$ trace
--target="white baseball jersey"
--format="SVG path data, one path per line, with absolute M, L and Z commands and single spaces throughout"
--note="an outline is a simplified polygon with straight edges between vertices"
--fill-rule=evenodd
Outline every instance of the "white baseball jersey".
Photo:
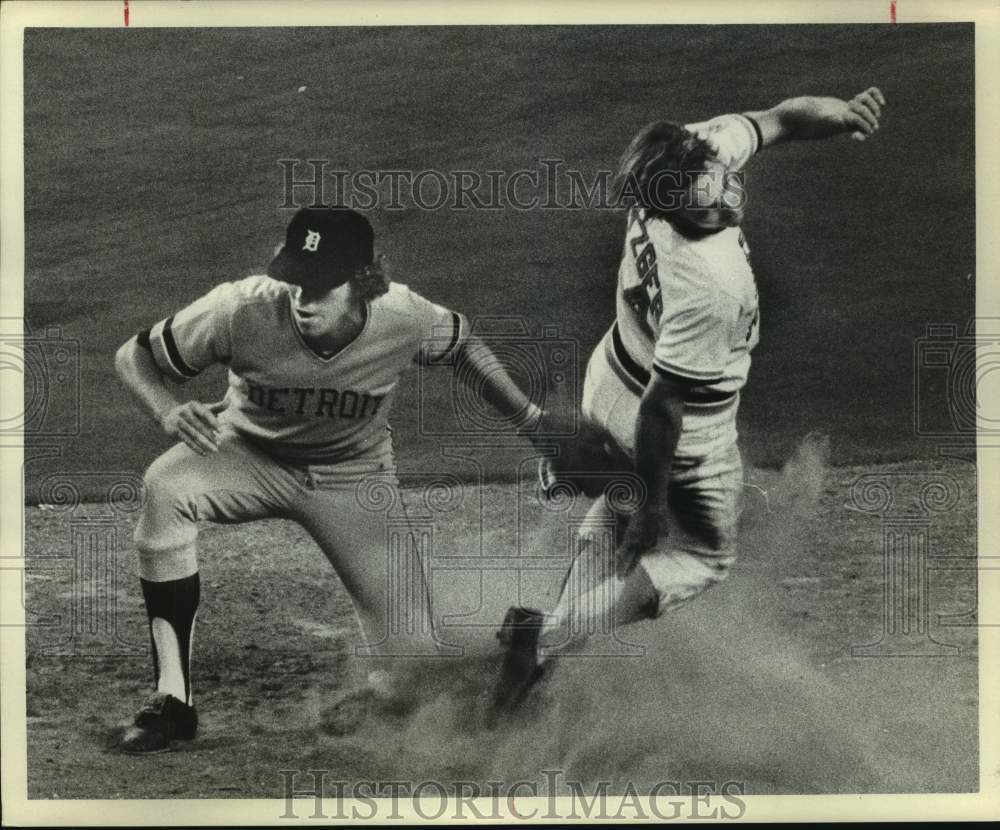
M 219 419 L 282 460 L 320 464 L 355 458 L 386 439 L 388 413 L 401 372 L 422 356 L 436 358 L 446 355 L 464 337 L 464 318 L 427 300 L 401 284 L 391 283 L 388 293 L 368 302 L 365 325 L 356 339 L 329 357 L 320 356 L 307 345 L 295 325 L 288 286 L 265 276 L 256 276 L 220 285 L 173 316 L 154 325 L 149 333 L 149 345 L 160 370 L 181 383 L 214 363 L 229 366 L 228 406 Z
M 642 209 L 630 210 L 616 297 L 616 327 L 611 339 L 617 362 L 640 386 L 653 369 L 694 381 L 693 399 L 719 400 L 738 391 L 746 381 L 750 363 L 750 352 L 758 340 L 758 295 L 745 238 L 738 226 L 690 239 L 663 219 L 652 218 Z M 758 148 L 758 133 L 751 121 L 740 115 L 724 115 L 704 123 L 687 125 L 692 132 L 709 132 L 719 147 L 719 156 L 731 172 L 739 171 Z

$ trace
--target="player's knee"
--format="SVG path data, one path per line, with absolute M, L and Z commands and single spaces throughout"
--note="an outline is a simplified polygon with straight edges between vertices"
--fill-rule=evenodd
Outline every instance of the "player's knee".
M 693 555 L 685 552 L 675 551 L 669 554 L 648 556 L 642 562 L 657 597 L 653 616 L 658 616 L 668 609 L 692 599 L 727 578 L 735 559 L 735 555 Z
M 196 521 L 178 478 L 168 475 L 169 468 L 164 465 L 158 467 L 155 462 L 145 476 L 145 501 L 133 535 L 139 555 L 139 573 L 143 579 L 159 582 L 185 578 L 198 571 L 195 544 L 197 533 Z
M 172 550 L 192 544 L 197 534 L 195 514 L 191 502 L 191 487 L 185 483 L 184 478 L 170 461 L 169 454 L 165 454 L 152 464 L 144 476 L 145 499 L 141 513 L 133 535 L 133 540 L 140 551 L 153 553 L 157 551 Z

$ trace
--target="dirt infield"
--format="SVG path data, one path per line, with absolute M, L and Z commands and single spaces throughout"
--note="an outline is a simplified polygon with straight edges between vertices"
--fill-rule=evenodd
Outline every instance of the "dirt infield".
M 28 606 L 36 623 L 28 630 L 29 793 L 37 798 L 282 797 L 282 770 L 328 769 L 330 781 L 537 781 L 544 793 L 546 768 L 587 786 L 646 787 L 657 781 L 738 781 L 751 793 L 974 791 L 978 786 L 974 467 L 957 461 L 825 470 L 805 456 L 781 473 L 755 472 L 742 527 L 740 563 L 730 581 L 658 621 L 619 631 L 621 641 L 645 649 L 645 656 L 624 656 L 603 642 L 604 655 L 566 659 L 528 723 L 491 734 L 483 729 L 483 706 L 495 668 L 494 624 L 517 593 L 497 572 L 451 569 L 448 563 L 477 545 L 475 526 L 484 517 L 490 529 L 483 563 L 499 549 L 550 558 L 551 568 L 523 572 L 521 600 L 546 605 L 558 586 L 565 549 L 564 518 L 519 498 L 513 485 L 489 485 L 481 503 L 470 488 L 459 511 L 449 517 L 426 561 L 434 583 L 435 614 L 443 639 L 466 650 L 464 656 L 414 666 L 413 689 L 420 706 L 410 716 L 364 719 L 354 735 L 330 734 L 326 715 L 338 694 L 358 683 L 365 661 L 352 655 L 358 638 L 348 598 L 309 539 L 295 525 L 279 522 L 245 528 L 207 528 L 201 537 L 203 592 L 193 671 L 202 729 L 199 739 L 172 755 L 137 759 L 118 753 L 113 743 L 151 682 L 145 651 L 146 624 L 124 517 L 117 520 L 119 547 L 87 544 L 87 526 L 109 538 L 93 504 L 57 511 L 28 510 Z M 924 513 L 931 541 L 923 573 L 930 602 L 918 613 L 892 612 L 896 630 L 912 630 L 903 641 L 886 637 L 885 530 L 921 516 L 917 495 L 929 481 L 950 492 L 937 513 Z M 98 572 L 107 561 L 119 580 L 113 595 L 85 578 Z M 884 511 L 871 495 L 884 485 L 899 503 Z M 530 534 L 520 538 L 514 503 L 521 503 Z M 864 648 L 880 642 L 886 654 L 863 657 Z M 98 587 L 84 596 L 73 584 Z

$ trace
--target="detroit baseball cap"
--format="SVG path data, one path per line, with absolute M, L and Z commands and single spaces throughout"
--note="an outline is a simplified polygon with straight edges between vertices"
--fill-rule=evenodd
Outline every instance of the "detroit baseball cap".
M 288 224 L 285 243 L 268 267 L 266 274 L 276 280 L 306 287 L 325 287 L 334 288 L 345 283 L 361 268 L 372 263 L 374 255 L 374 235 L 371 225 L 363 215 L 346 207 L 315 206 L 300 209 Z

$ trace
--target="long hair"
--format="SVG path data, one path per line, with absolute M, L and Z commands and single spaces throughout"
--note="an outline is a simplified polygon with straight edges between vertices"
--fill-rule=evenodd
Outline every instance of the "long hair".
M 391 281 L 389 274 L 389 263 L 384 254 L 378 254 L 371 264 L 357 271 L 352 279 L 364 299 L 374 299 L 388 292 Z
M 620 161 L 617 179 L 617 190 L 619 201 L 623 206 L 644 208 L 653 216 L 669 219 L 684 205 L 687 191 L 694 175 L 703 169 L 711 154 L 710 146 L 678 123 L 666 121 L 658 121 L 646 125 L 633 138 Z

